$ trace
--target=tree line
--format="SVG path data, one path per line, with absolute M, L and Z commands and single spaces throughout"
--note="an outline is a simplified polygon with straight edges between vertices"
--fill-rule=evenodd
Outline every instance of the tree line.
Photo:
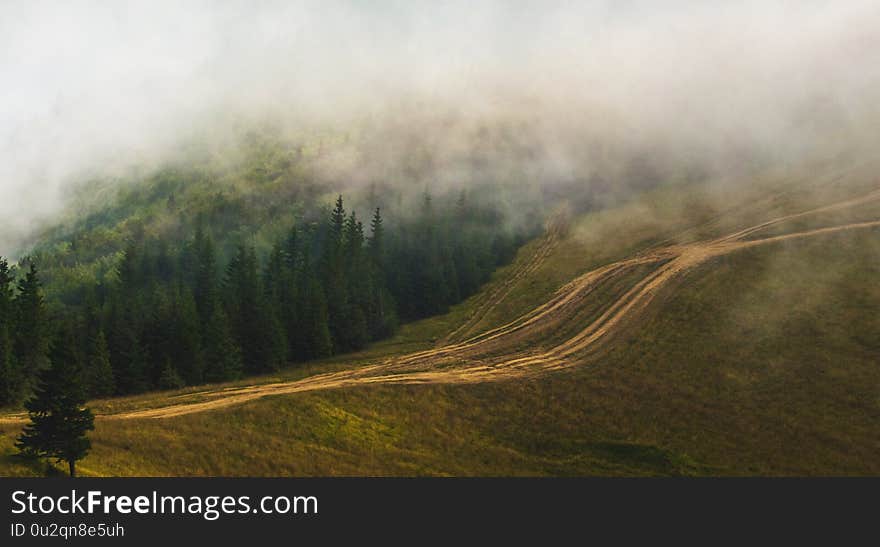
M 500 215 L 493 208 L 469 205 L 464 194 L 457 201 L 438 208 L 426 192 L 418 213 L 387 226 L 379 208 L 373 210 L 366 227 L 355 211 L 347 212 L 341 195 L 328 213 L 312 222 L 298 222 L 261 257 L 251 245 L 239 244 L 230 258 L 221 265 L 214 236 L 204 222 L 197 222 L 193 234 L 180 244 L 140 235 L 129 241 L 110 280 L 82 286 L 74 303 L 51 315 L 43 298 L 37 261 L 24 261 L 18 273 L 0 258 L 0 405 L 16 405 L 39 389 L 37 385 L 41 371 L 49 371 L 60 358 L 79 380 L 85 396 L 102 397 L 237 379 L 245 375 L 274 371 L 288 363 L 317 359 L 355 350 L 394 333 L 400 323 L 439 313 L 476 291 L 498 265 L 510 259 L 521 240 L 502 229 Z

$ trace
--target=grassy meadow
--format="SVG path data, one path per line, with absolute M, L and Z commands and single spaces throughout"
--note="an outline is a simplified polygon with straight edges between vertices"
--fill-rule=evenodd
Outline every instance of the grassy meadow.
M 877 475 L 880 469 L 880 233 L 876 228 L 769 244 L 740 251 L 708 261 L 664 289 L 642 317 L 621 334 L 597 362 L 532 379 L 467 385 L 372 386 L 269 397 L 238 406 L 161 420 L 96 420 L 92 453 L 78 466 L 83 475 L 115 476 L 170 475 L 306 476 L 319 475 Z M 500 325 L 547 300 L 562 285 L 583 272 L 658 244 L 717 237 L 768 219 L 818 206 L 869 187 L 867 178 L 857 173 L 847 185 L 816 182 L 821 192 L 768 194 L 759 182 L 733 197 L 675 185 L 576 219 L 545 261 L 484 316 L 477 331 Z M 228 384 L 239 385 L 290 379 L 366 364 L 380 358 L 427 348 L 467 319 L 485 293 L 504 280 L 535 252 L 540 240 L 522 247 L 514 262 L 498 271 L 484 290 L 446 314 L 403 326 L 397 335 L 360 353 L 288 369 L 274 375 Z M 758 235 L 774 235 L 879 216 L 876 204 L 782 223 Z M 46 466 L 16 459 L 12 442 L 21 426 L 0 422 L 0 476 L 46 474 Z M 201 388 L 98 401 L 91 405 L 99 412 L 149 408 L 181 394 L 198 392 Z M 593 298 L 612 298 L 629 281 L 625 280 Z

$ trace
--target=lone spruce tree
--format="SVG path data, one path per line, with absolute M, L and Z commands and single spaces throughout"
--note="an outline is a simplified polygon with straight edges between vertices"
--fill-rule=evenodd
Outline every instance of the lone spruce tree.
M 91 447 L 90 441 L 86 436 L 86 432 L 94 429 L 94 416 L 88 408 L 84 408 L 85 396 L 81 367 L 75 351 L 75 343 L 71 334 L 67 331 L 52 344 L 50 359 L 50 367 L 41 371 L 33 397 L 24 404 L 31 421 L 24 429 L 15 446 L 24 454 L 67 462 L 71 478 L 75 476 L 75 463 L 86 455 Z

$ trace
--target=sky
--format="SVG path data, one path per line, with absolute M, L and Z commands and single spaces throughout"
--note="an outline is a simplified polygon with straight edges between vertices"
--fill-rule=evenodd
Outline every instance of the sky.
M 158 165 L 183 139 L 209 124 L 222 134 L 224 120 L 244 116 L 275 116 L 289 123 L 323 123 L 340 126 L 365 116 L 402 117 L 404 126 L 413 112 L 399 105 L 458 112 L 463 117 L 528 115 L 540 121 L 541 136 L 563 156 L 578 153 L 578 141 L 660 143 L 665 153 L 717 157 L 739 147 L 769 150 L 788 161 L 815 148 L 817 142 L 872 139 L 880 109 L 880 5 L 872 1 L 618 1 L 600 2 L 504 1 L 323 1 L 55 2 L 2 0 L 0 10 L 0 255 L 16 252 L 22 237 L 63 210 L 69 187 L 88 176 L 131 164 Z

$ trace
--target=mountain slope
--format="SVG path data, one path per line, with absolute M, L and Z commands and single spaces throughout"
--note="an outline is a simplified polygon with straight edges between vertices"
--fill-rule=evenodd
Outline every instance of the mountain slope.
M 546 251 L 555 234 L 530 245 L 479 294 L 444 316 L 409 325 L 394 339 L 344 361 L 314 365 L 313 372 L 334 371 L 318 376 L 301 369 L 240 386 L 99 402 L 95 452 L 82 466 L 98 474 L 660 474 L 699 473 L 844 474 L 876 473 L 880 342 L 878 275 L 880 195 L 870 167 L 812 176 L 817 188 L 809 193 L 757 185 L 734 200 L 713 200 L 710 194 L 691 196 L 690 216 L 680 214 L 681 187 L 650 194 L 613 210 L 584 217 Z M 2 426 L 7 435 L 15 431 L 15 418 L 5 418 Z M 463 342 L 449 342 L 472 327 L 475 334 Z M 125 424 L 137 418 L 137 432 Z M 229 447 L 219 456 L 216 446 Z

